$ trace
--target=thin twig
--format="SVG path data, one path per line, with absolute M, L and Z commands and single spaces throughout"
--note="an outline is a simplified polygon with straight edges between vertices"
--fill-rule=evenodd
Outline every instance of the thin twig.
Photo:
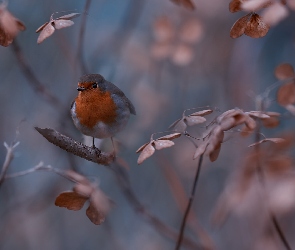
M 287 250 L 291 250 L 291 248 L 279 224 L 273 211 L 269 208 L 268 207 L 271 221 L 277 233 L 283 244 Z M 259 157 L 257 159 L 256 170 L 259 181 L 260 184 L 265 194 L 266 195 L 267 195 L 266 186 L 266 182 L 264 173 L 260 162 Z M 261 121 L 259 119 L 258 121 L 258 125 L 256 131 L 255 142 L 257 142 L 261 140 L 260 135 L 261 137 L 260 129 L 261 125 Z M 260 99 L 257 103 L 258 109 L 256 109 L 262 111 L 264 110 L 263 99 Z M 256 145 L 257 155 L 259 155 L 260 145 L 258 144 Z
M 77 57 L 81 67 L 82 73 L 83 74 L 89 73 L 89 72 L 85 63 L 83 56 L 84 38 L 85 31 L 86 27 L 86 23 L 89 9 L 90 8 L 91 0 L 86 0 L 86 1 L 82 18 L 79 34 L 78 44 L 77 53 Z
M 58 98 L 52 94 L 38 78 L 37 78 L 32 69 L 29 65 L 25 59 L 24 55 L 19 45 L 15 39 L 14 41 L 11 45 L 12 50 L 22 71 L 23 71 L 24 76 L 27 78 L 27 82 L 32 86 L 34 90 L 42 95 L 47 102 L 53 106 L 58 108 L 62 107 L 62 105 Z
M 115 174 L 119 184 L 123 192 L 123 193 L 136 212 L 147 220 L 154 228 L 167 237 L 173 240 L 177 238 L 178 233 L 174 230 L 165 224 L 158 218 L 149 212 L 141 203 L 136 196 L 131 188 L 129 179 L 123 168 L 123 167 L 118 164 L 118 160 L 112 164 L 113 168 Z M 200 245 L 187 238 L 183 238 L 183 245 L 184 245 L 193 249 L 196 250 L 201 249 L 205 249 Z
M 13 160 L 14 155 L 13 154 L 14 149 L 19 145 L 19 142 L 18 142 L 11 146 L 8 146 L 5 142 L 4 145 L 6 147 L 7 151 L 4 163 L 3 164 L 0 175 L 0 186 L 2 185 L 5 179 L 5 176 L 8 169 L 12 160 Z
M 198 181 L 201 168 L 203 159 L 203 154 L 200 156 L 197 168 L 196 173 L 194 180 L 193 186 L 191 192 L 191 193 L 187 207 L 183 217 L 181 226 L 177 242 L 175 249 L 178 250 L 180 249 L 182 243 L 183 237 L 184 232 L 187 219 L 192 205 L 195 194 L 197 184 L 197 180 Z
M 51 166 L 50 165 L 44 166 L 43 162 L 40 162 L 40 163 L 33 167 L 29 169 L 11 174 L 3 176 L 5 180 L 13 178 L 21 177 L 41 170 L 42 171 L 52 172 L 59 175 L 72 182 L 76 182 L 74 183 L 78 182 L 72 178 L 64 171 L 60 169 L 56 168 L 54 168 Z

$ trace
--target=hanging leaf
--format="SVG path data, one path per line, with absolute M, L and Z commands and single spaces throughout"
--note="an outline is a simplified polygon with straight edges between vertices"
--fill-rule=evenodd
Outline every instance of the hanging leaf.
M 277 96 L 277 101 L 280 105 L 285 106 L 289 105 L 290 104 L 294 104 L 295 102 L 295 84 L 294 82 L 290 82 L 283 85 L 278 89 Z
M 61 194 L 56 198 L 55 203 L 56 206 L 63 207 L 67 208 L 67 209 L 76 211 L 81 209 L 84 205 L 86 201 L 87 201 L 89 197 L 86 197 L 75 192 L 69 191 L 61 193 Z
M 242 4 L 241 0 L 232 0 L 229 4 L 229 8 L 230 12 L 234 13 L 235 12 L 241 11 L 242 10 L 241 8 L 241 4 Z
M 283 63 L 279 65 L 278 65 L 275 70 L 275 75 L 278 80 L 283 80 L 294 77 L 295 76 L 294 71 L 294 69 L 292 65 L 288 63 Z
M 137 163 L 140 164 L 148 158 L 154 154 L 155 150 L 155 149 L 151 144 L 150 142 L 148 145 L 147 144 L 145 148 L 144 148 L 139 156 Z
M 60 29 L 72 26 L 74 23 L 74 22 L 70 20 L 79 16 L 81 15 L 78 13 L 71 13 L 66 15 L 65 15 L 55 19 L 53 19 L 53 14 L 51 15 L 50 20 L 51 21 L 47 22 L 39 27 L 36 31 L 36 33 L 37 33 L 41 32 L 37 40 L 38 45 L 39 44 L 49 37 L 54 33 L 55 29 Z
M 243 35 L 244 34 L 247 23 L 251 15 L 251 13 L 247 15 L 240 18 L 235 22 L 230 31 L 230 37 L 233 38 L 237 38 Z
M 12 15 L 6 8 L 6 4 L 2 3 L 1 5 L 0 3 L 0 45 L 6 47 L 10 45 L 19 32 L 25 30 L 26 28 L 24 24 L 19 20 Z
M 259 38 L 263 37 L 268 33 L 269 27 L 262 19 L 258 14 L 254 13 L 250 18 L 250 19 L 247 23 L 245 30 L 245 35 L 249 36 L 253 38 Z
M 176 144 L 172 141 L 168 140 L 157 140 L 155 141 L 154 142 L 155 147 L 158 151 L 159 150 L 170 147 Z

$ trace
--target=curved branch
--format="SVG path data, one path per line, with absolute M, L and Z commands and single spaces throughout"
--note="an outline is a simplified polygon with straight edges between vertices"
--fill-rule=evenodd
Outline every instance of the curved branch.
M 115 158 L 114 154 L 110 153 L 102 152 L 98 149 L 97 148 L 89 147 L 83 144 L 52 129 L 48 128 L 43 129 L 41 128 L 35 127 L 36 130 L 51 143 L 55 145 L 68 152 L 85 159 L 92 162 L 103 165 L 108 166 L 113 162 Z

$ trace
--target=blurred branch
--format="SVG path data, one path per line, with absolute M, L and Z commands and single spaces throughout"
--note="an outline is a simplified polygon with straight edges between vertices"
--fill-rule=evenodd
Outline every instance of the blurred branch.
M 182 221 L 181 227 L 179 233 L 178 239 L 175 250 L 179 250 L 181 246 L 186 223 L 193 201 L 195 195 L 196 187 L 200 172 L 202 164 L 203 158 L 203 154 L 201 154 L 199 158 L 199 160 L 197 168 L 195 177 L 188 204 L 184 215 Z
M 57 168 L 54 168 L 49 165 L 48 166 L 44 166 L 43 162 L 40 162 L 40 163 L 33 167 L 29 169 L 12 174 L 8 175 L 5 175 L 4 178 L 5 180 L 8 179 L 24 176 L 30 174 L 39 170 L 47 171 L 49 172 L 53 172 L 69 180 L 69 181 L 76 182 L 74 179 L 70 178 L 68 174 L 64 173 L 66 172 Z
M 287 250 L 292 250 L 279 224 L 273 211 L 272 212 L 270 208 L 268 208 L 269 210 L 270 218 L 273 225 L 277 233 L 283 244 Z M 259 157 L 257 157 L 256 170 L 259 182 L 265 195 L 267 195 L 266 186 L 265 188 L 266 182 L 265 177 L 261 163 Z M 261 131 L 260 133 L 261 127 L 261 122 L 259 119 L 257 123 L 258 125 L 256 131 L 255 140 L 256 142 L 260 141 L 261 137 Z M 264 111 L 264 102 L 262 99 L 260 102 L 256 102 L 258 105 L 257 110 Z M 260 145 L 258 144 L 257 143 L 256 148 L 257 155 L 259 155 L 260 149 Z
M 14 41 L 11 45 L 11 47 L 19 65 L 24 74 L 27 79 L 27 82 L 32 86 L 35 91 L 39 93 L 43 96 L 45 100 L 53 106 L 60 108 L 62 105 L 55 95 L 53 95 L 38 79 L 31 68 L 28 63 L 25 59 L 24 55 L 19 45 L 15 39 Z
M 158 218 L 151 214 L 141 203 L 137 198 L 132 189 L 130 185 L 130 182 L 128 177 L 123 168 L 123 166 L 120 166 L 118 162 L 116 161 L 112 166 L 119 184 L 122 189 L 123 193 L 135 211 L 136 212 L 147 220 L 156 230 L 165 235 L 169 238 L 174 240 L 178 238 L 177 237 L 178 233 L 176 231 L 165 224 Z M 187 238 L 183 238 L 183 244 L 186 246 L 191 248 L 195 250 L 200 249 L 204 249 L 203 247 L 198 244 Z
M 167 158 L 158 156 L 158 160 L 157 161 L 163 171 L 163 173 L 165 177 L 166 178 L 172 193 L 181 212 L 184 212 L 186 208 L 185 207 L 186 200 L 188 200 L 188 198 L 178 176 L 176 172 L 172 167 L 170 163 L 167 160 Z M 214 243 L 210 236 L 208 234 L 200 225 L 195 214 L 196 213 L 190 213 L 188 219 L 188 223 L 191 229 L 193 229 L 193 230 L 200 240 L 205 249 L 215 249 Z
M 89 73 L 89 72 L 86 66 L 83 56 L 84 38 L 85 31 L 86 27 L 86 23 L 88 14 L 89 7 L 90 9 L 91 0 L 86 0 L 86 1 L 82 18 L 81 25 L 79 33 L 78 45 L 77 52 L 77 56 L 82 70 L 82 74 L 84 74 Z
M 8 145 L 5 141 L 4 146 L 6 147 L 7 151 L 4 163 L 3 164 L 0 175 L 0 186 L 2 185 L 5 179 L 5 176 L 8 169 L 12 160 L 13 160 L 14 155 L 13 154 L 14 149 L 19 145 L 19 142 L 14 143 L 12 146 L 8 146 Z

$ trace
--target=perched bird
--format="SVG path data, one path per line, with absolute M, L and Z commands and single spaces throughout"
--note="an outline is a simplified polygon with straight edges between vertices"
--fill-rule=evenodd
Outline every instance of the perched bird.
M 93 137 L 93 146 L 95 149 L 94 138 L 111 138 L 113 143 L 113 136 L 125 127 L 131 114 L 135 115 L 136 113 L 135 109 L 132 103 L 118 87 L 104 79 L 100 74 L 88 74 L 81 77 L 79 81 L 77 90 L 79 91 L 78 95 L 71 105 L 71 116 L 76 127 L 84 134 Z

